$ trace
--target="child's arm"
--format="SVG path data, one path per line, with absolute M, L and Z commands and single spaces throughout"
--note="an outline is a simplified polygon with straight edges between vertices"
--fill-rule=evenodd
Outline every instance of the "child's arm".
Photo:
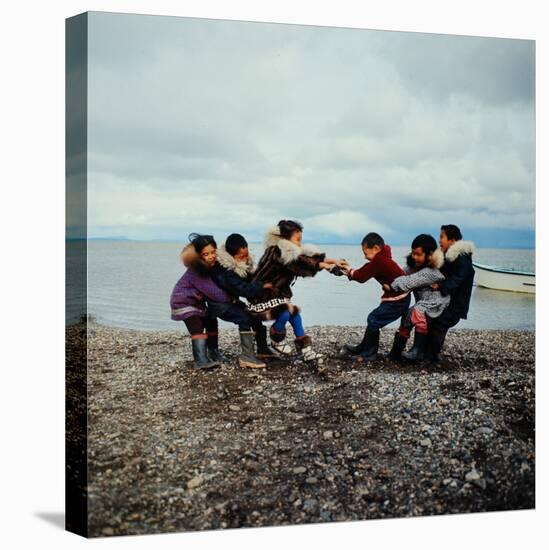
M 220 285 L 232 295 L 237 296 L 242 296 L 249 300 L 259 297 L 262 294 L 264 286 L 263 282 L 259 280 L 252 282 L 246 280 L 239 276 L 235 273 L 230 271 L 225 271 L 220 279 L 219 278 Z
M 390 285 L 393 290 L 398 291 L 409 291 L 436 283 L 444 280 L 444 277 L 438 269 L 424 268 L 417 272 L 401 276 L 395 279 Z
M 210 278 L 202 278 L 193 281 L 193 286 L 208 300 L 220 302 L 227 302 L 227 293 L 222 289 Z
M 312 256 L 301 255 L 295 260 L 284 265 L 287 269 L 297 276 L 304 277 L 311 277 L 324 268 L 320 265 L 325 262 L 325 254 L 316 254 Z
M 348 268 L 347 275 L 349 280 L 353 280 L 361 283 L 365 282 L 376 275 L 377 271 L 376 266 L 372 262 L 368 262 L 358 269 Z

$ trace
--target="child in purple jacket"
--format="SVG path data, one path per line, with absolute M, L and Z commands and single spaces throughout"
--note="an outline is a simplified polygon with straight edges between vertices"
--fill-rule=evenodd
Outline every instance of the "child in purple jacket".
M 242 352 L 239 357 L 240 367 L 261 368 L 266 366 L 254 355 L 254 333 L 251 329 L 251 317 L 229 294 L 218 286 L 211 277 L 211 270 L 215 267 L 217 260 L 217 246 L 213 236 L 192 234 L 191 243 L 184 248 L 181 254 L 181 258 L 187 270 L 175 285 L 170 298 L 171 314 L 172 320 L 183 321 L 191 335 L 194 363 L 197 368 L 208 369 L 219 365 L 221 356 L 218 349 L 218 324 L 217 317 L 208 314 L 207 302 L 210 301 L 227 305 L 218 317 L 239 325 Z

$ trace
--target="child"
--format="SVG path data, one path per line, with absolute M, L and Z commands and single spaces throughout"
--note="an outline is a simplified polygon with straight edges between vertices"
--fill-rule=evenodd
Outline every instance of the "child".
M 366 328 L 362 342 L 356 346 L 346 346 L 347 350 L 353 355 L 364 361 L 371 361 L 376 358 L 379 346 L 380 329 L 390 323 L 398 319 L 407 311 L 410 301 L 410 295 L 408 291 L 400 292 L 386 289 L 381 298 L 381 304 L 368 315 Z M 352 269 L 347 262 L 340 263 L 350 280 L 363 283 L 374 277 L 382 285 L 392 283 L 395 278 L 404 275 L 404 271 L 392 258 L 390 246 L 385 244 L 384 240 L 378 233 L 370 232 L 364 238 L 361 244 L 364 256 L 369 261 L 359 269 Z
M 255 268 L 253 258 L 249 251 L 246 239 L 241 234 L 233 233 L 227 238 L 225 243 L 218 248 L 217 255 L 218 262 L 214 269 L 213 278 L 219 286 L 235 297 L 242 296 L 249 301 L 262 295 L 264 289 L 272 288 L 272 283 L 264 283 L 260 280 L 251 281 Z M 253 319 L 252 324 L 255 334 L 257 349 L 257 357 L 261 359 L 276 359 L 277 356 L 267 343 L 267 331 L 260 319 Z
M 283 354 L 291 354 L 291 347 L 285 343 L 286 333 L 286 323 L 290 323 L 294 330 L 296 348 L 306 362 L 320 359 L 321 355 L 312 350 L 312 340 L 305 332 L 299 309 L 291 303 L 292 294 L 291 287 L 297 277 L 312 277 L 323 269 L 329 269 L 335 265 L 337 261 L 329 259 L 313 245 L 302 244 L 303 227 L 299 222 L 288 220 L 280 220 L 276 226 L 267 232 L 265 240 L 266 249 L 258 264 L 253 280 L 261 280 L 272 284 L 272 288 L 266 289 L 260 297 L 250 300 L 249 311 L 258 318 L 265 320 L 275 319 L 275 323 L 271 326 L 270 333 L 273 348 Z
M 467 318 L 475 272 L 472 261 L 472 256 L 474 252 L 474 246 L 472 242 L 462 240 L 462 233 L 455 224 L 441 225 L 439 245 L 444 257 L 444 264 L 441 270 L 446 280 L 434 285 L 435 289 L 440 289 L 442 296 L 450 296 L 450 303 L 444 312 L 433 320 L 429 313 L 429 323 L 428 350 L 431 361 L 436 362 L 444 343 L 447 331 L 461 320 Z
M 450 300 L 449 296 L 444 296 L 437 290 L 433 289 L 431 285 L 443 281 L 444 277 L 440 270 L 445 261 L 442 252 L 438 249 L 436 240 L 432 236 L 425 234 L 420 234 L 413 241 L 411 245 L 411 252 L 407 258 L 406 275 L 396 278 L 391 284 L 384 285 L 385 289 L 403 292 L 413 290 L 415 299 L 415 303 L 403 318 L 399 330 L 395 335 L 393 346 L 389 355 L 390 359 L 399 360 L 401 356 L 414 362 L 423 360 L 428 330 L 427 317 L 434 318 L 439 317 L 448 305 Z M 408 352 L 403 352 L 412 328 L 416 328 L 413 348 Z
M 238 324 L 242 349 L 239 358 L 239 367 L 264 368 L 265 364 L 255 357 L 253 349 L 253 331 L 251 331 L 251 319 L 245 308 L 236 304 L 233 298 L 213 281 L 212 276 L 217 260 L 217 246 L 213 236 L 193 234 L 189 236 L 191 243 L 182 252 L 182 261 L 188 269 L 174 287 L 170 300 L 173 320 L 183 320 L 191 335 L 195 367 L 208 369 L 219 365 L 221 358 L 218 348 L 218 328 L 217 317 Z M 215 305 L 215 316 L 208 312 L 206 303 Z

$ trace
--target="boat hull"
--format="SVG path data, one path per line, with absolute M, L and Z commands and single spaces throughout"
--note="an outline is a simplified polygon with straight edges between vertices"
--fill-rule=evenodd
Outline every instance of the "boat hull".
M 492 268 L 475 263 L 474 265 L 476 272 L 475 281 L 477 286 L 497 290 L 535 294 L 535 273 L 516 272 Z

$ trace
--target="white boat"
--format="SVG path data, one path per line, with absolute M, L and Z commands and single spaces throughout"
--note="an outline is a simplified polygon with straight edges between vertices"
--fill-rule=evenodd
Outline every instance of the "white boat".
M 473 263 L 476 272 L 475 281 L 477 286 L 492 289 L 516 292 L 535 293 L 535 273 L 529 272 L 519 271 L 494 267 Z

